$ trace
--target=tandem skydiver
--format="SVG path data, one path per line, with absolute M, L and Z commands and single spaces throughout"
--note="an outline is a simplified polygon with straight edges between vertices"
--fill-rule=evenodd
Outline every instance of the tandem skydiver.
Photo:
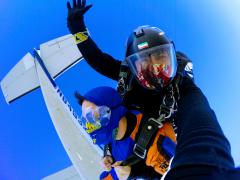
M 83 96 L 78 93 L 75 94 L 79 104 L 82 106 L 82 114 L 80 122 L 82 126 L 91 137 L 94 143 L 100 146 L 103 145 L 109 145 L 102 162 L 106 170 L 106 171 L 101 174 L 100 179 L 106 180 L 115 179 L 113 180 L 122 179 L 134 179 L 138 178 L 151 179 L 160 179 L 164 173 L 168 170 L 169 162 L 174 153 L 176 140 L 175 132 L 170 123 L 165 123 L 158 130 L 147 150 L 146 155 L 146 160 L 136 158 L 134 154 L 135 139 L 137 139 L 138 133 L 142 118 L 142 114 L 127 109 L 123 104 L 122 99 L 117 91 L 110 87 L 103 86 L 92 89 Z M 126 166 L 119 166 L 125 161 L 131 159 L 137 160 L 133 165 L 129 164 Z
M 179 71 L 176 73 L 182 75 L 181 81 L 178 85 L 179 95 L 180 97 L 178 101 L 178 110 L 175 116 L 175 121 L 178 128 L 177 144 L 174 157 L 171 166 L 171 168 L 165 179 L 222 179 L 240 179 L 239 169 L 235 169 L 233 160 L 230 151 L 230 144 L 224 135 L 218 122 L 214 112 L 210 107 L 206 98 L 201 91 L 195 84 L 192 79 L 191 66 L 188 66 L 188 62 L 187 57 L 180 53 L 176 53 L 178 64 L 178 70 L 182 66 L 185 71 Z M 100 73 L 117 81 L 119 78 L 119 72 L 121 72 L 121 61 L 117 61 L 109 55 L 102 52 L 91 39 L 84 24 L 83 15 L 92 5 L 85 6 L 86 4 L 85 0 L 79 0 L 77 4 L 75 0 L 72 8 L 68 1 L 68 27 L 70 31 L 76 39 L 77 45 L 83 56 L 92 67 Z M 156 97 L 158 93 L 146 93 L 141 86 L 146 83 L 137 84 L 133 78 L 131 89 L 131 91 L 126 91 L 124 97 L 130 100 L 130 104 L 140 105 L 141 109 L 147 112 L 151 112 L 150 107 L 154 106 L 153 115 L 162 103 L 159 98 L 148 100 L 151 98 L 144 98 L 147 97 Z M 140 31 L 136 31 L 130 38 L 135 36 L 134 40 L 129 39 L 127 47 L 127 51 L 135 48 L 130 48 L 139 45 L 133 44 L 140 36 L 145 34 Z M 150 79 L 147 83 L 157 87 L 156 83 L 158 78 L 153 78 L 152 79 L 148 72 L 144 77 L 144 81 Z M 135 89 L 136 95 L 142 94 L 142 98 L 134 99 L 134 92 L 130 97 L 126 94 L 134 90 Z M 130 55 L 134 55 L 133 57 L 138 58 L 134 54 L 140 52 L 135 49 L 131 54 L 126 53 L 126 59 L 130 59 Z M 128 89 L 129 84 L 122 81 L 125 88 L 123 91 Z M 141 79 L 135 74 L 135 76 L 141 83 Z M 131 100 L 135 100 L 136 104 L 131 102 Z M 152 106 L 144 106 L 149 103 Z M 140 47 L 147 45 L 145 44 L 141 44 Z M 131 69 L 131 73 L 134 74 L 135 72 Z M 131 66 L 131 62 L 127 63 Z M 146 92 L 154 92 L 149 90 Z M 120 76 L 125 74 L 123 72 Z M 145 50 L 143 47 L 142 52 Z
M 165 119 L 169 122 L 173 123 L 173 116 L 177 109 L 177 101 L 179 97 L 178 84 L 180 81 L 179 76 L 183 76 L 183 71 L 185 74 L 185 66 L 192 63 L 181 53 L 177 53 L 177 60 L 176 58 L 175 49 L 173 43 L 168 39 L 163 31 L 155 27 L 143 26 L 137 28 L 128 38 L 126 54 L 126 60 L 122 62 L 113 58 L 109 55 L 102 52 L 92 40 L 84 24 L 83 15 L 92 5 L 85 6 L 87 2 L 83 1 L 73 1 L 73 8 L 68 1 L 67 6 L 69 11 L 68 14 L 68 26 L 76 41 L 77 46 L 85 59 L 90 65 L 93 68 L 102 74 L 114 80 L 118 81 L 118 91 L 121 95 L 125 106 L 131 110 L 136 109 L 144 114 L 137 140 L 133 150 L 139 159 L 146 159 L 146 152 L 148 149 L 150 143 Z M 124 165 L 134 164 L 136 158 L 127 161 Z M 191 66 L 190 65 L 187 73 L 191 79 L 192 77 Z M 149 131 L 148 127 L 154 127 Z

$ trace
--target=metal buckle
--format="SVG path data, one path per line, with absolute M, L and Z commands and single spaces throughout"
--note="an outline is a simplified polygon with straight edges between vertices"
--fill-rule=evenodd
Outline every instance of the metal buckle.
M 165 114 L 161 114 L 158 119 L 150 118 L 149 121 L 152 121 L 158 124 L 158 128 L 161 128 L 163 125 L 163 123 L 162 123 L 165 119 Z
M 142 159 L 144 159 L 146 156 L 146 152 L 148 151 L 137 144 L 135 144 L 133 150 L 134 154 L 136 155 Z
M 161 106 L 160 104 L 159 115 L 164 114 L 166 119 L 170 118 L 173 113 L 177 111 L 176 106 L 177 106 L 175 97 L 174 96 L 173 86 L 170 86 L 169 93 L 171 94 L 166 94 L 163 99 Z

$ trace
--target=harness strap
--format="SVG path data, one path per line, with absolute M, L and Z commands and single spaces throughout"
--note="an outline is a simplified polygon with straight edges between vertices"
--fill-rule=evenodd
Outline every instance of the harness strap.
M 146 123 L 144 123 L 143 127 L 137 140 L 137 142 L 134 146 L 133 150 L 134 154 L 138 156 L 139 158 L 144 159 L 145 159 L 147 151 L 147 146 L 148 148 L 149 143 L 156 133 L 159 127 L 160 129 L 163 125 L 162 122 L 164 121 L 165 117 L 166 116 L 162 115 L 157 119 L 151 118 L 150 117 Z
M 161 115 L 158 119 L 150 118 L 144 123 L 143 127 L 140 132 L 140 134 L 134 146 L 133 151 L 134 154 L 121 163 L 122 166 L 133 165 L 146 158 L 147 150 L 149 143 L 151 140 L 155 135 L 159 128 L 160 128 L 164 125 L 161 123 L 165 120 L 165 116 L 163 115 Z M 145 120 L 141 121 L 144 122 L 144 121 Z
M 149 143 L 151 142 L 152 138 L 154 138 L 158 129 L 162 127 L 163 126 L 163 122 L 167 120 L 165 119 L 170 119 L 173 114 L 177 111 L 177 101 L 179 98 L 178 87 L 177 83 L 180 81 L 181 77 L 177 76 L 174 82 L 167 87 L 166 92 L 159 110 L 159 118 L 157 119 L 153 118 L 149 118 L 149 119 L 145 117 L 142 121 L 144 123 L 142 128 L 140 131 L 139 136 L 134 146 L 133 151 L 134 154 L 121 163 L 122 166 L 131 165 L 133 165 L 146 158 L 147 151 L 149 147 Z
M 131 166 L 137 163 L 142 160 L 142 159 L 137 156 L 134 154 L 130 156 L 129 156 L 126 160 L 121 163 L 121 166 Z

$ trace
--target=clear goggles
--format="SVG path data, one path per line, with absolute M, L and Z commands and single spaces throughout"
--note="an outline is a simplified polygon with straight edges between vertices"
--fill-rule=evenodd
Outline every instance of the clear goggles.
M 171 81 L 175 76 L 177 68 L 177 64 L 175 50 L 172 44 L 164 44 L 166 45 L 162 45 L 144 50 L 127 57 L 126 59 L 132 71 L 137 78 L 137 79 L 142 86 L 148 89 L 158 89 L 162 88 L 170 83 Z
M 107 126 L 109 123 L 110 122 L 111 110 L 109 107 L 105 106 L 98 106 L 94 108 L 92 107 L 86 108 L 85 112 L 86 112 L 84 116 L 82 114 L 80 121 L 81 119 L 81 124 L 85 129 L 87 133 L 92 133 L 92 132 L 97 130 L 104 126 Z

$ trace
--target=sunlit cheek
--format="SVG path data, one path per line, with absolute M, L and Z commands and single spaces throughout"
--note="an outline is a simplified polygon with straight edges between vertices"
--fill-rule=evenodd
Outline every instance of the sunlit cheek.
M 86 117 L 87 111 L 88 113 L 90 109 L 95 109 L 97 106 L 93 103 L 89 101 L 87 101 L 85 100 L 82 104 L 82 116 L 85 117 Z

